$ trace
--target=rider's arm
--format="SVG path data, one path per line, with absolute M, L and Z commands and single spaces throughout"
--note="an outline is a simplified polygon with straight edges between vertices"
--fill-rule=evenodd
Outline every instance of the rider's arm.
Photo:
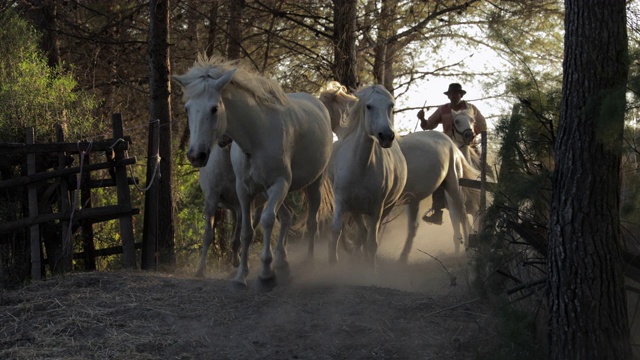
M 474 130 L 476 134 L 478 134 L 484 131 L 487 131 L 487 127 L 486 120 L 484 117 L 477 108 L 476 106 L 471 104 L 474 110 L 475 116 L 475 121 Z
M 424 130 L 431 130 L 437 127 L 442 121 L 442 112 L 440 108 L 438 108 L 431 116 L 425 120 L 426 119 L 421 119 L 421 128 Z

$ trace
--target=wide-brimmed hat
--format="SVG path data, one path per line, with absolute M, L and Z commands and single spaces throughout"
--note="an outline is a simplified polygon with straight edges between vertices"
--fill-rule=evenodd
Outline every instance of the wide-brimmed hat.
M 448 90 L 443 94 L 447 95 L 451 92 L 457 92 L 462 94 L 463 95 L 467 94 L 466 93 L 466 91 L 462 89 L 462 88 L 461 84 L 457 83 L 451 83 L 448 88 Z

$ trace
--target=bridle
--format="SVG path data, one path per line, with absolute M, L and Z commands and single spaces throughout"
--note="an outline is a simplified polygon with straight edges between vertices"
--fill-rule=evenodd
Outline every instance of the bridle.
M 461 141 L 462 145 L 458 147 L 460 149 L 471 144 L 475 136 L 474 131 L 472 127 L 461 131 L 456 127 L 455 115 L 452 119 L 452 138 L 457 138 L 455 134 L 459 134 L 463 140 Z M 468 143 L 466 140 L 467 138 L 471 139 Z M 468 137 L 467 134 L 471 134 Z

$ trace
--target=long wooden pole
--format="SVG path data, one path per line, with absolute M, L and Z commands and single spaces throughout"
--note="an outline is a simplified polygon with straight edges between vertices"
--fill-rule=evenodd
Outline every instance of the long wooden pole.
M 156 269 L 158 262 L 157 252 L 158 238 L 158 215 L 159 187 L 158 176 L 160 162 L 159 155 L 159 130 L 160 120 L 155 120 L 150 123 L 148 143 L 148 155 L 146 179 L 147 189 L 145 196 L 144 219 L 143 231 L 141 268 L 145 270 L 152 270 Z
M 35 224 L 30 227 L 31 278 L 34 280 L 41 280 L 41 263 L 40 240 L 39 224 Z M 38 206 L 37 191 L 34 183 L 28 186 L 28 192 L 29 216 L 34 217 L 38 215 Z M 29 154 L 27 157 L 27 171 L 29 175 L 36 173 L 35 154 Z M 34 129 L 29 127 L 26 132 L 27 144 L 33 144 L 35 140 Z
M 71 271 L 72 267 L 72 259 L 73 245 L 72 240 L 73 234 L 69 225 L 73 219 L 69 221 L 65 220 L 61 222 L 62 250 L 61 259 L 62 271 L 65 272 Z M 71 208 L 68 185 L 66 178 L 60 178 L 60 184 L 59 188 L 60 194 L 60 209 L 62 213 L 66 213 L 70 212 Z M 66 169 L 66 163 L 65 152 L 58 153 L 58 170 Z M 59 123 L 56 127 L 56 131 L 57 143 L 64 143 L 64 133 L 61 125 Z
M 119 218 L 120 234 L 122 240 L 123 252 L 123 264 L 124 268 L 136 268 L 135 246 L 134 242 L 132 216 L 123 216 Z M 115 168 L 118 205 L 128 207 L 130 210 L 131 206 L 130 191 L 127 178 L 126 167 L 118 164 Z M 124 134 L 122 118 L 121 113 L 116 113 L 112 115 L 113 137 L 116 141 L 123 138 Z M 125 156 L 124 151 L 119 150 L 115 151 L 115 161 L 124 159 Z

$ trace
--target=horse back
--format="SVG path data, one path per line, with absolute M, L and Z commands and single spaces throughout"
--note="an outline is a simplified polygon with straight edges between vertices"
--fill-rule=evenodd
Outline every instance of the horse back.
M 448 136 L 438 131 L 421 131 L 405 135 L 397 140 L 407 163 L 407 179 L 403 193 L 414 198 L 422 199 L 430 195 L 444 180 L 450 169 L 454 170 L 455 164 L 451 164 L 451 153 L 456 150 L 454 144 Z
M 290 102 L 289 116 L 283 120 L 285 145 L 291 145 L 288 149 L 291 161 L 292 175 L 292 188 L 303 187 L 319 177 L 326 169 L 331 153 L 333 138 L 329 113 L 323 103 L 312 95 L 304 93 L 288 94 Z

